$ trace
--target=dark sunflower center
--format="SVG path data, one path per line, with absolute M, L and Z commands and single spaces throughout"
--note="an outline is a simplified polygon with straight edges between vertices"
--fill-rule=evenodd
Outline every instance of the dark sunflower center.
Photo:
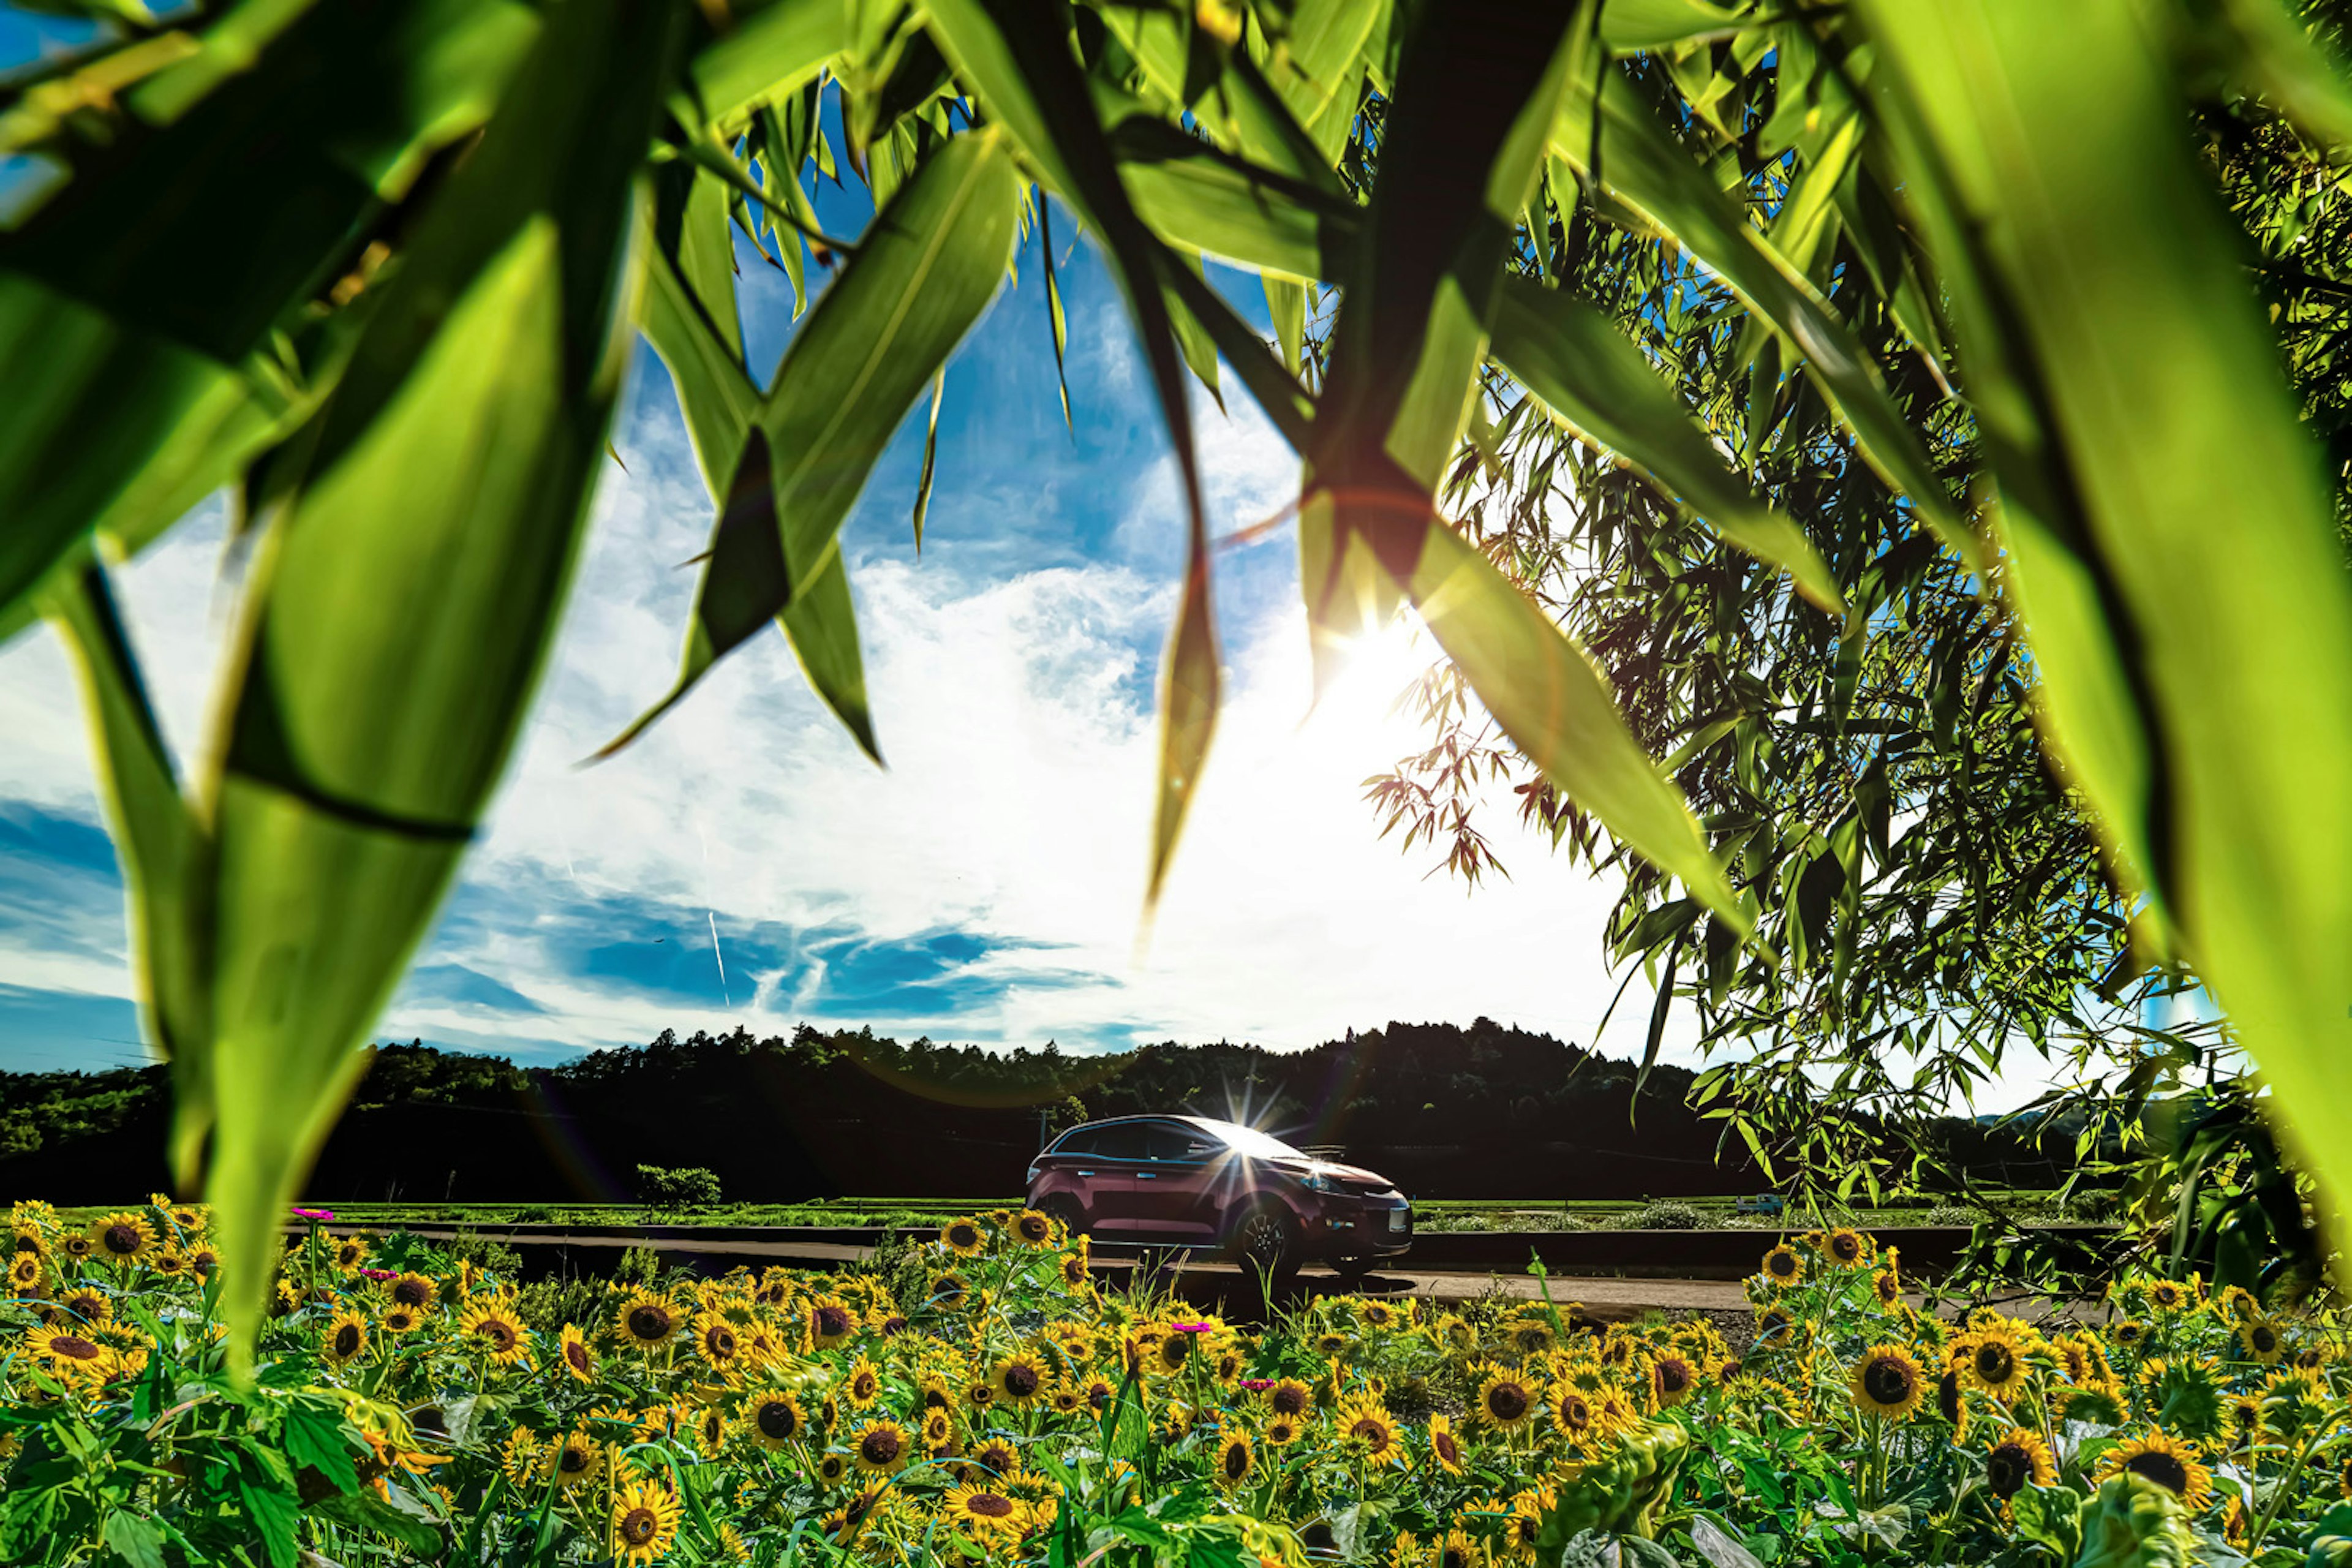
M 1960 1389 L 1958 1373 L 1947 1371 L 1939 1379 L 1937 1388 L 1937 1406 L 1939 1414 L 1946 1422 L 1958 1423 L 1961 1413 Z
M 737 1341 L 732 1332 L 722 1327 L 715 1327 L 705 1335 L 706 1351 L 716 1359 L 730 1358 L 736 1353 Z
M 1000 1519 L 1008 1517 L 1013 1513 L 1016 1505 L 1009 1499 L 992 1492 L 979 1492 L 968 1498 L 965 1505 L 968 1511 L 976 1516 L 990 1519 Z
M 890 1337 L 905 1331 L 908 1326 L 908 1320 L 902 1316 L 893 1314 L 885 1318 L 880 1325 L 879 1331 L 883 1337 Z
M 564 1345 L 563 1352 L 568 1363 L 577 1371 L 584 1374 L 590 1370 L 590 1356 L 585 1345 L 578 1342 L 571 1342 Z
M 1019 1232 L 1024 1239 L 1033 1242 L 1041 1242 L 1047 1238 L 1049 1232 L 1045 1220 L 1039 1216 L 1031 1215 L 1023 1217 L 1019 1223 Z
M 588 1468 L 591 1458 L 589 1450 L 583 1446 L 568 1443 L 562 1453 L 558 1467 L 566 1474 L 580 1474 Z
M 1488 1390 L 1486 1403 L 1490 1415 L 1500 1420 L 1516 1421 L 1527 1414 L 1530 1402 L 1527 1391 L 1514 1384 L 1505 1383 Z
M 53 1354 L 78 1361 L 93 1361 L 100 1358 L 103 1352 L 100 1347 L 91 1342 L 78 1336 L 62 1334 L 52 1336 L 49 1342 L 49 1349 Z
M 138 1230 L 131 1226 L 119 1224 L 108 1226 L 103 1234 L 103 1243 L 110 1251 L 121 1256 L 134 1254 L 140 1250 L 142 1239 Z
M 1582 1429 L 1591 1424 L 1590 1405 L 1580 1396 L 1570 1395 L 1562 1400 L 1559 1413 L 1562 1424 L 1571 1429 Z
M 1677 1394 L 1685 1390 L 1691 1383 L 1690 1368 L 1679 1360 L 1669 1359 L 1657 1363 L 1658 1385 L 1663 1393 Z
M 867 1433 L 860 1441 L 860 1455 L 870 1464 L 883 1465 L 894 1462 L 901 1453 L 902 1440 L 896 1429 L 884 1427 Z
M 2257 1327 L 2251 1331 L 2251 1342 L 2257 1353 L 2269 1353 L 2276 1348 L 2278 1341 L 2274 1331 L 2266 1327 Z
M 429 1296 L 431 1289 L 427 1282 L 420 1279 L 404 1277 L 395 1281 L 392 1290 L 394 1301 L 404 1306 L 419 1308 L 425 1305 Z
M 516 1335 L 513 1327 L 500 1320 L 491 1319 L 483 1322 L 478 1330 L 495 1350 L 502 1352 L 511 1348 L 516 1343 Z
M 665 1337 L 670 1329 L 670 1315 L 661 1308 L 648 1304 L 635 1308 L 628 1315 L 627 1325 L 632 1335 L 639 1340 L 655 1341 Z
M 654 1512 L 649 1509 L 640 1507 L 630 1510 L 625 1516 L 618 1531 L 624 1542 L 632 1546 L 641 1546 L 651 1541 L 657 1532 L 658 1521 Z
M 1784 1253 L 1775 1253 L 1768 1260 L 1769 1271 L 1777 1276 L 1785 1277 L 1794 1274 L 1797 1265 L 1793 1255 Z
M 1986 1472 L 1987 1483 L 1995 1495 L 2004 1500 L 2013 1497 L 2024 1485 L 2032 1471 L 2031 1460 L 2022 1448 L 2015 1444 L 2003 1444 L 1992 1451 L 1987 1459 Z
M 1308 1392 L 1297 1384 L 1282 1384 L 1272 1391 L 1270 1401 L 1272 1409 L 1281 1415 L 1294 1416 L 1303 1414 Z
M 1449 1464 L 1456 1463 L 1459 1454 L 1458 1447 L 1449 1434 L 1441 1433 L 1436 1435 L 1433 1446 L 1434 1450 L 1443 1460 Z
M 1097 1382 L 1089 1386 L 1087 1395 L 1091 1407 L 1099 1410 L 1106 1405 L 1112 1392 L 1107 1384 Z
M 1434 1568 L 1469 1568 L 1469 1556 L 1461 1547 L 1449 1545 L 1441 1551 L 1436 1559 Z
M 1831 1244 L 1832 1254 L 1843 1262 L 1852 1262 L 1860 1253 L 1858 1238 L 1842 1236 L 1833 1237 Z
M 1006 1392 L 1014 1398 L 1027 1398 L 1034 1395 L 1039 1386 L 1040 1379 L 1036 1370 L 1024 1364 L 1016 1363 L 1007 1367 L 1003 1379 Z
M 959 1224 L 951 1228 L 950 1235 L 950 1245 L 959 1247 L 970 1247 L 978 1245 L 981 1238 L 976 1228 L 967 1224 Z
M 1364 1441 L 1377 1447 L 1384 1446 L 1387 1438 L 1386 1429 L 1379 1423 L 1369 1418 L 1360 1419 L 1351 1426 L 1349 1434 L 1350 1437 Z
M 356 1354 L 360 1347 L 361 1331 L 356 1324 L 345 1324 L 338 1331 L 335 1337 L 333 1349 L 338 1357 L 347 1359 Z
M 2160 1451 L 2150 1451 L 2135 1455 L 2125 1462 L 2124 1468 L 2157 1483 L 2178 1495 L 2186 1495 L 2191 1479 L 2185 1464 L 2175 1455 Z
M 849 1332 L 850 1323 L 848 1314 L 845 1309 L 835 1306 L 827 1306 L 817 1309 L 816 1322 L 818 1333 L 823 1337 L 836 1338 Z
M 1171 1367 L 1181 1365 L 1188 1357 L 1191 1350 L 1191 1336 L 1182 1334 L 1172 1334 L 1161 1342 L 1160 1354 L 1161 1361 Z
M 877 1390 L 877 1382 L 872 1373 L 860 1373 L 853 1383 L 853 1391 L 859 1399 L 872 1398 Z
M 1239 1479 L 1248 1473 L 1251 1464 L 1251 1456 L 1247 1447 L 1239 1443 L 1234 1443 L 1227 1447 L 1223 1457 L 1222 1467 L 1223 1474 L 1228 1480 Z
M 1900 1405 L 1909 1398 L 1913 1391 L 1913 1381 L 1909 1370 L 1898 1362 L 1884 1357 L 1874 1359 L 1866 1365 L 1862 1380 L 1864 1389 L 1874 1403 L 1883 1406 Z
M 1974 1364 L 1979 1376 L 1988 1384 L 1998 1385 L 2007 1383 L 2013 1373 L 2015 1367 L 2014 1356 L 2004 1344 L 1988 1343 L 1979 1347 L 1975 1354 Z

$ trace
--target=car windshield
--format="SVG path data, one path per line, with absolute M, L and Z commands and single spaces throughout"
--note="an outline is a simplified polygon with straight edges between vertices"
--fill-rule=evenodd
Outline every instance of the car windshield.
M 1219 1121 L 1205 1121 L 1205 1126 L 1236 1152 L 1255 1158 L 1304 1160 L 1307 1157 L 1296 1149 L 1267 1134 L 1244 1125 Z

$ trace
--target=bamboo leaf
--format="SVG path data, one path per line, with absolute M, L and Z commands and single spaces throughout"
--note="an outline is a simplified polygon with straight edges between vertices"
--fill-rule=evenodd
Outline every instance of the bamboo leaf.
M 1594 83 L 1578 80 L 1555 125 L 1554 149 L 1580 174 L 1603 180 L 1609 194 L 1643 222 L 1685 247 L 1716 271 L 1806 360 L 1822 387 L 1854 431 L 1866 459 L 1889 485 L 1907 499 L 1943 542 L 1976 571 L 1984 568 L 1981 543 L 1937 477 L 1921 445 L 1849 328 L 1790 261 L 1750 225 L 1731 200 L 1668 134 L 1621 71 L 1603 69 L 1596 113 Z
M 502 770 L 559 612 L 625 358 L 629 281 L 620 264 L 642 216 L 637 178 L 680 13 L 651 0 L 563 0 L 478 146 L 432 207 L 333 395 L 312 422 L 264 542 L 230 661 L 230 695 L 203 788 L 217 849 L 208 886 L 215 1119 L 208 1189 L 221 1221 L 233 1355 L 246 1367 L 278 1247 L 276 1217 L 291 1196 L 365 1061 L 362 1040 L 435 912 Z
M 752 404 L 749 380 L 695 333 L 675 271 L 656 264 L 646 325 L 667 363 L 695 367 L 677 379 L 712 493 L 725 495 L 676 681 L 669 692 L 600 754 L 625 746 L 688 690 L 717 660 L 754 634 L 764 620 L 782 616 L 812 681 L 871 752 L 861 675 L 852 681 L 844 649 L 856 647 L 845 583 L 825 587 L 826 602 L 794 617 L 786 614 L 800 592 L 815 593 L 821 574 L 842 576 L 835 536 L 892 434 L 993 296 L 1012 252 L 1018 177 L 994 131 L 961 135 L 938 149 L 871 226 L 866 237 L 798 328 L 768 394 Z
M 858 8 L 836 0 L 778 0 L 739 16 L 735 24 L 694 54 L 688 69 L 709 123 L 722 129 L 740 126 L 759 108 L 780 102 L 813 79 L 829 58 L 850 47 L 854 40 L 854 17 Z
M 1065 416 L 1066 430 L 1076 439 L 1066 378 L 1066 359 L 1067 332 L 1066 317 L 1059 288 L 1057 265 L 1055 258 L 1051 226 L 1050 197 L 1040 192 L 1037 208 L 1045 290 L 1061 410 Z
M 170 1154 L 175 1183 L 193 1191 L 201 1173 L 200 1154 L 213 1118 L 209 1013 L 205 997 L 204 925 L 190 902 L 202 879 L 208 840 L 181 795 L 174 767 L 102 566 L 85 555 L 47 599 L 47 611 L 73 656 L 90 725 L 99 789 L 122 863 L 132 959 L 150 1037 L 172 1064 L 175 1117 Z
M 1306 308 L 1306 283 L 1265 272 L 1260 277 L 1284 365 L 1292 376 L 1299 375 L 1302 368 Z
M 1225 409 L 1219 383 L 1217 350 L 1206 329 L 1185 305 L 1181 297 L 1171 290 L 1167 302 L 1168 312 L 1186 366 L 1214 399 L 1221 412 Z M 1204 279 L 1204 269 L 1200 257 L 1182 252 L 1175 258 L 1175 265 Z
M 1826 563 L 1793 522 L 1756 497 L 1725 463 L 1641 352 L 1601 312 L 1579 298 L 1509 276 L 1502 281 L 1492 342 L 1494 357 L 1591 443 L 1618 453 L 1641 468 L 1663 491 L 1685 501 L 1733 545 L 1788 572 L 1807 598 L 1831 614 L 1843 615 L 1845 603 Z
M 2274 1106 L 2341 1213 L 2352 1183 L 2352 1068 L 2344 987 L 2344 933 L 2352 928 L 2352 588 L 2336 536 L 2330 492 L 2241 267 L 2240 242 L 2201 165 L 2154 20 L 2126 0 L 2042 7 L 2018 0 L 1966 0 L 1926 9 L 1873 0 L 1863 11 L 1884 52 L 1874 103 L 1895 135 L 1906 194 L 1925 221 L 1951 294 L 1962 360 L 1999 486 L 2007 574 L 2029 635 L 2044 731 L 2132 876 L 2141 879 L 2263 1074 Z
M 933 378 L 932 395 L 916 500 L 911 516 L 916 550 L 919 556 L 923 540 L 924 528 L 933 488 L 937 453 L 939 416 L 944 395 L 944 364 Z

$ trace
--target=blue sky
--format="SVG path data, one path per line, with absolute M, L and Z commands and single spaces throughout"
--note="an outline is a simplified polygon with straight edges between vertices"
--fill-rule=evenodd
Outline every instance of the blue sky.
M 1151 795 L 1154 689 L 1181 556 L 1181 514 L 1167 442 L 1115 289 L 1087 244 L 1066 265 L 1073 429 L 1062 424 L 1034 235 L 1010 285 L 950 367 L 925 549 L 917 560 L 908 523 L 922 450 L 919 407 L 879 466 L 845 534 L 886 771 L 874 768 L 808 693 L 780 636 L 739 651 L 626 753 L 593 768 L 578 764 L 667 687 L 710 515 L 665 372 L 649 352 L 636 356 L 597 494 L 594 529 L 547 680 L 478 851 L 375 1036 L 550 1061 L 676 1029 L 788 1031 L 799 1021 L 991 1044 L 1111 1048 L 1140 1040 L 1232 1037 L 1295 1047 L 1385 1020 L 1493 1017 L 1587 1040 L 1611 993 L 1596 942 L 1608 892 L 1512 831 L 1500 836 L 1516 877 L 1473 896 L 1379 838 L 1360 784 L 1416 740 L 1389 703 L 1426 655 L 1404 632 L 1376 643 L 1310 716 L 1306 640 L 1289 532 L 1221 555 L 1216 576 L 1231 700 L 1169 892 L 1149 933 L 1139 921 Z M 100 818 L 70 669 L 46 628 L 0 652 L 0 1069 L 93 1068 L 144 1059 L 124 946 L 121 880 Z M 168 731 L 185 758 L 199 737 L 238 584 L 215 500 L 121 574 L 122 597 Z M 1200 454 L 1219 533 L 1271 515 L 1295 493 L 1297 463 L 1236 386 L 1226 415 L 1196 388 Z M 742 310 L 754 373 L 770 372 L 793 327 L 783 276 L 743 251 Z M 840 232 L 864 222 L 856 195 L 820 188 L 820 216 Z M 1255 280 L 1212 271 L 1239 306 L 1264 322 Z

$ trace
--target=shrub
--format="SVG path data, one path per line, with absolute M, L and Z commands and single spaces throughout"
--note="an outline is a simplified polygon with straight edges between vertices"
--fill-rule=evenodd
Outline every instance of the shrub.
M 1925 1223 L 1931 1226 L 1952 1226 L 1973 1227 L 1983 1221 L 1986 1216 L 1981 1210 L 1963 1205 L 1945 1204 L 1930 1208 Z
M 649 1208 L 661 1213 L 717 1206 L 722 1200 L 720 1184 L 716 1174 L 706 1168 L 667 1168 L 641 1164 L 636 1169 L 639 1199 Z
M 1683 1230 L 1703 1228 L 1708 1225 L 1707 1217 L 1697 1208 L 1688 1204 L 1671 1200 L 1652 1200 L 1642 1207 L 1619 1217 L 1613 1228 Z

